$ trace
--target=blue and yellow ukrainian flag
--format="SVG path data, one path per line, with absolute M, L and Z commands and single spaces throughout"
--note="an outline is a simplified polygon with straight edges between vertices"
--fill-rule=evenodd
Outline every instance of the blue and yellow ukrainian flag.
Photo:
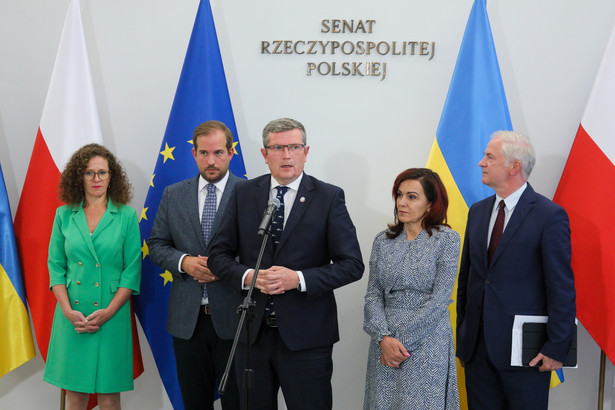
M 30 322 L 26 306 L 26 296 L 19 261 L 13 227 L 12 216 L 1 166 L 0 167 L 0 347 L 0 378 L 14 369 L 36 356 L 31 330 Z
M 198 171 L 192 152 L 192 133 L 198 125 L 209 120 L 217 120 L 226 124 L 236 137 L 237 132 L 210 4 L 208 0 L 201 0 L 194 25 L 172 108 L 140 220 L 142 243 L 142 276 L 141 293 L 134 298 L 136 312 L 149 343 L 161 378 L 174 410 L 184 409 L 178 382 L 171 335 L 166 331 L 167 314 L 172 275 L 154 264 L 150 258 L 147 244 L 162 194 L 166 186 L 197 175 Z M 236 176 L 243 177 L 246 173 L 238 140 L 233 143 L 235 153 L 230 164 L 230 169 Z
M 478 163 L 482 158 L 491 134 L 498 130 L 511 130 L 512 126 L 489 21 L 484 0 L 476 0 L 470 13 L 434 142 L 426 166 L 437 172 L 445 184 L 449 198 L 448 223 L 464 238 L 469 206 L 486 197 L 493 194 L 493 190 L 481 183 L 482 174 Z M 458 363 L 458 376 L 461 407 L 467 408 L 464 373 L 462 368 Z M 456 303 L 450 305 L 452 325 L 454 329 L 456 322 Z M 457 288 L 455 284 L 452 299 L 456 299 Z
M 491 134 L 498 130 L 513 130 L 486 7 L 486 0 L 475 0 L 466 27 L 448 93 L 427 165 L 439 174 L 445 184 L 449 198 L 448 223 L 464 238 L 469 207 L 476 202 L 492 194 L 494 190 L 481 183 L 482 173 L 478 163 L 482 158 Z M 458 363 L 458 373 L 461 407 L 466 409 L 465 379 L 462 367 Z M 555 387 L 565 380 L 561 369 L 551 374 L 551 387 Z M 456 325 L 456 302 L 449 306 L 453 330 Z M 452 298 L 456 299 L 457 289 L 456 284 Z
M 563 369 L 559 369 L 555 371 L 552 371 L 551 373 L 550 388 L 556 387 L 557 386 L 565 381 L 564 378 Z

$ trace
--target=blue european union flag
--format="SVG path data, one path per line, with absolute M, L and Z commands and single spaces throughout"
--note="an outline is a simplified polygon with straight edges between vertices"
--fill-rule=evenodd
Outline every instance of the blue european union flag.
M 198 172 L 192 152 L 192 133 L 199 124 L 209 120 L 217 120 L 226 124 L 237 138 L 237 131 L 227 85 L 210 4 L 208 0 L 201 0 L 198 10 L 172 108 L 140 220 L 143 253 L 141 293 L 134 298 L 134 307 L 150 346 L 163 383 L 174 409 L 184 409 L 177 376 L 171 336 L 166 330 L 167 312 L 172 276 L 154 264 L 148 256 L 148 248 L 147 244 L 161 197 L 166 186 L 194 176 Z M 235 154 L 230 163 L 230 172 L 240 177 L 246 174 L 239 141 L 235 140 L 234 145 Z

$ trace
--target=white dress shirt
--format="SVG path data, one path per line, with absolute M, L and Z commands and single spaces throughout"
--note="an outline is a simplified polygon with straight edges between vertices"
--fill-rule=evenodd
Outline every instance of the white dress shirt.
M 489 225 L 487 242 L 487 246 L 489 246 L 490 241 L 493 229 L 497 216 L 500 201 L 504 200 L 505 205 L 504 209 L 505 215 L 503 230 L 503 233 L 521 196 L 525 190 L 527 186 L 527 181 L 521 187 L 506 198 L 505 199 L 496 194 L 494 206 L 491 216 Z

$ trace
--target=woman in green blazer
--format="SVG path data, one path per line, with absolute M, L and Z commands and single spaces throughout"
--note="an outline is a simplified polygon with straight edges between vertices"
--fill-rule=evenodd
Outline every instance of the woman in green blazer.
M 55 312 L 45 371 L 44 380 L 66 390 L 68 409 L 86 409 L 89 393 L 97 393 L 100 408 L 120 408 L 120 391 L 133 390 L 133 374 L 131 313 L 128 301 L 131 295 L 139 293 L 141 272 L 140 234 L 135 210 L 126 205 L 131 197 L 131 186 L 119 163 L 110 151 L 98 144 L 88 144 L 74 153 L 62 174 L 59 188 L 61 200 L 67 204 L 57 209 L 50 241 L 48 262 L 50 286 L 58 301 Z

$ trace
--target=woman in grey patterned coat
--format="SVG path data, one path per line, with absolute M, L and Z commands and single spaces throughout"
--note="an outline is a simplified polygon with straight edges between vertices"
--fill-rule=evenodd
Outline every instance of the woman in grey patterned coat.
M 403 172 L 396 178 L 392 192 L 395 201 L 394 222 L 374 239 L 370 261 L 370 272 L 364 310 L 364 329 L 371 337 L 368 359 L 364 405 L 364 409 L 413 409 L 459 409 L 459 405 L 453 337 L 448 308 L 456 277 L 461 237 L 446 224 L 448 201 L 447 193 L 438 175 L 429 169 L 413 168 Z

